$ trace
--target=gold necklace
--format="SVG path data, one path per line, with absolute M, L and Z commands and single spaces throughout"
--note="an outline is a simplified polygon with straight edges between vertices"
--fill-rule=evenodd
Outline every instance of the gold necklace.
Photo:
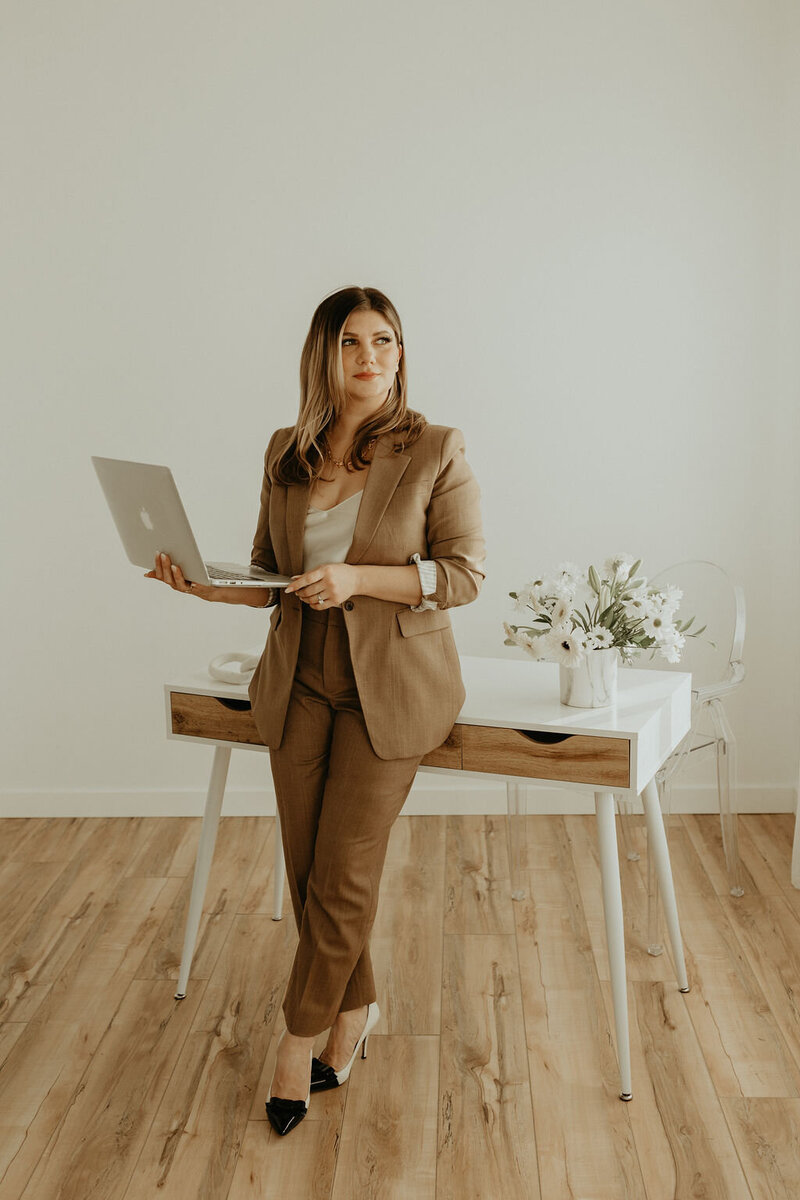
M 331 452 L 330 447 L 326 440 L 325 451 L 325 456 L 335 467 L 342 468 L 345 466 L 344 459 L 335 459 Z M 367 451 L 371 448 L 377 439 L 374 437 L 368 440 L 366 447 Z M 353 443 L 351 443 L 352 448 Z

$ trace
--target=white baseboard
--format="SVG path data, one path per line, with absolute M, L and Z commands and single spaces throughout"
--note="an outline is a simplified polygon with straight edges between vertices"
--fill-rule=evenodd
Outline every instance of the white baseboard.
M 133 790 L 16 791 L 0 792 L 0 818 L 27 817 L 59 817 L 202 816 L 206 798 L 205 788 L 163 790 Z M 415 783 L 402 811 L 402 815 L 443 815 L 505 813 L 506 793 L 503 782 L 465 780 L 453 785 L 453 776 L 439 777 L 427 773 Z M 527 790 L 527 811 L 531 814 L 589 814 L 594 812 L 593 794 L 553 788 L 531 786 Z M 738 811 L 744 813 L 794 813 L 797 802 L 796 788 L 770 785 L 742 785 L 738 790 Z M 229 787 L 226 791 L 223 816 L 275 815 L 275 798 L 271 788 L 258 789 Z M 673 787 L 671 807 L 673 813 L 712 813 L 718 811 L 716 788 L 709 786 Z

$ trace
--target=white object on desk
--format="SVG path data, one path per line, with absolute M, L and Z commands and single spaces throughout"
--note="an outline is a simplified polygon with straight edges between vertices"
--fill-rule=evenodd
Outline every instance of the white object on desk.
M 258 655 L 231 651 L 219 655 L 210 661 L 208 669 L 209 676 L 216 681 L 248 686 L 251 680 L 259 660 Z M 234 669 L 231 663 L 238 663 L 239 667 Z

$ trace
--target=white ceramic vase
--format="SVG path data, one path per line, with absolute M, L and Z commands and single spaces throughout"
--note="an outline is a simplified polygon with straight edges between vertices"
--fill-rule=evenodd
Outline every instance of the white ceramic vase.
M 559 666 L 560 688 L 560 699 L 562 704 L 585 708 L 595 708 L 614 704 L 617 696 L 617 676 L 619 653 L 616 647 L 586 651 L 582 662 L 576 667 Z

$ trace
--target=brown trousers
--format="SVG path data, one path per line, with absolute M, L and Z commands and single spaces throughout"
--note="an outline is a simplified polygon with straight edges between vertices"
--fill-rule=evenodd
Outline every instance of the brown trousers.
M 361 1007 L 377 999 L 368 941 L 377 910 L 380 881 L 390 832 L 414 780 L 420 757 L 385 760 L 375 756 L 365 725 L 350 656 L 348 637 L 341 608 L 314 611 L 304 602 L 301 643 L 281 748 L 269 751 L 289 887 L 299 938 L 283 1004 L 287 1028 L 294 1036 L 311 1037 L 330 1027 L 339 1012 Z

